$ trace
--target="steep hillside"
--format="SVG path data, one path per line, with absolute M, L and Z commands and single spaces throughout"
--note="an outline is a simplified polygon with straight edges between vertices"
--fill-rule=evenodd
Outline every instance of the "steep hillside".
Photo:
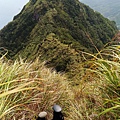
M 4 55 L 0 60 L 0 104 L 1 102 L 0 109 L 0 120 L 36 120 L 36 119 L 41 111 L 46 111 L 48 115 L 47 116 L 47 120 L 51 120 L 53 117 L 53 108 L 52 110 L 54 104 L 59 104 L 63 108 L 62 112 L 66 120 L 120 120 L 120 51 L 120 45 L 116 46 L 110 46 L 103 49 L 101 55 L 107 56 L 105 57 L 99 58 L 95 56 L 96 59 L 93 59 L 85 61 L 85 64 L 79 74 L 79 85 L 75 86 L 71 86 L 71 81 L 63 74 L 58 74 L 54 71 L 45 67 L 43 63 L 42 64 L 38 58 L 33 62 L 26 62 L 22 59 L 18 60 L 20 61 L 11 62 L 11 60 L 5 60 Z
M 14 17 L 13 21 L 11 22 L 5 27 L 0 31 L 0 46 L 5 48 L 9 50 L 8 56 L 14 58 L 20 55 L 25 58 L 30 60 L 40 56 L 42 60 L 46 60 L 48 65 L 51 67 L 55 67 L 57 71 L 71 71 L 71 68 L 75 67 L 76 63 L 80 63 L 83 58 L 81 58 L 82 54 L 81 50 L 82 51 L 92 52 L 92 53 L 96 52 L 95 46 L 100 49 L 108 42 L 109 42 L 114 35 L 117 31 L 115 24 L 102 16 L 87 6 L 81 3 L 77 0 L 30 0 L 29 2 L 18 15 Z
M 114 20 L 116 23 L 119 29 L 120 29 L 120 1 L 119 0 L 113 1 L 115 0 L 82 0 L 80 1 L 88 5 L 97 11 L 98 11 L 103 14 L 103 15 L 111 20 Z

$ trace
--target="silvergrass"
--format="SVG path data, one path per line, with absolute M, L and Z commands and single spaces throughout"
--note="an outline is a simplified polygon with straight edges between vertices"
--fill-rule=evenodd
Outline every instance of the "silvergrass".
M 16 120 L 21 119 L 24 115 L 26 120 L 27 119 L 35 119 L 35 117 L 39 112 L 44 110 L 49 112 L 48 113 L 48 117 L 52 119 L 52 107 L 55 103 L 59 103 L 61 106 L 65 106 L 66 111 L 67 110 L 67 106 L 69 103 L 69 99 L 71 99 L 71 97 L 67 97 L 72 93 L 70 91 L 68 82 L 67 82 L 65 77 L 60 75 L 61 74 L 56 74 L 56 72 L 51 72 L 51 70 L 44 67 L 44 63 L 40 63 L 38 59 L 34 62 L 30 63 L 25 62 L 21 59 L 18 61 L 12 62 L 8 60 L 4 61 L 3 59 L 0 59 L 0 109 L 0 119 L 3 120 L 5 119 L 9 120 L 13 119 Z
M 98 57 L 97 58 L 96 60 L 92 61 L 93 62 L 91 66 L 88 70 L 89 71 L 95 73 L 97 73 L 98 77 L 101 78 L 102 82 L 103 80 L 104 82 L 103 86 L 98 86 L 102 91 L 103 93 L 101 94 L 104 104 L 102 106 L 101 110 L 103 110 L 99 115 L 99 116 L 103 116 L 107 119 L 118 119 L 120 115 L 119 110 L 120 112 L 120 105 L 119 107 L 120 101 L 119 102 L 120 94 L 120 71 L 119 73 L 120 67 L 120 51 L 119 46 L 115 45 L 114 46 L 110 46 L 101 51 L 101 53 L 103 56 L 103 58 L 102 59 Z M 105 116 L 109 116 L 108 118 Z
M 71 86 L 71 82 L 67 79 L 65 75 L 57 74 L 56 72 L 46 68 L 43 63 L 40 63 L 38 58 L 33 62 L 27 62 L 20 58 L 20 60 L 13 62 L 8 60 L 4 61 L 4 57 L 0 59 L 0 118 L 2 120 L 18 120 L 23 118 L 27 120 L 28 119 L 34 120 L 36 115 L 37 116 L 39 112 L 44 110 L 48 112 L 48 118 L 52 120 L 52 106 L 56 103 L 62 106 L 65 117 L 66 120 L 98 120 L 115 119 L 119 119 L 120 113 L 119 114 L 120 108 L 120 71 L 119 73 L 120 67 L 120 51 L 119 46 L 113 45 L 115 46 L 109 46 L 102 50 L 97 54 L 93 55 L 93 54 L 83 52 L 83 54 L 87 54 L 91 58 L 80 64 L 81 72 L 80 70 L 80 75 L 76 75 L 77 77 L 72 82 L 77 81 L 78 85 L 76 86 Z
M 81 79 L 78 86 L 75 89 L 78 90 L 78 88 L 79 86 L 80 92 L 77 93 L 77 96 L 81 96 L 77 98 L 77 105 L 74 105 L 72 102 L 72 109 L 74 109 L 74 114 L 76 114 L 76 117 L 75 117 L 71 119 L 89 120 L 93 119 L 98 120 L 115 119 L 119 119 L 120 113 L 120 106 L 119 108 L 120 102 L 120 71 L 119 73 L 120 67 L 120 49 L 119 45 L 112 45 L 114 46 L 109 46 L 102 50 L 97 54 L 94 55 L 89 53 L 84 52 L 84 54 L 86 54 L 90 56 L 92 58 L 88 60 L 86 58 L 86 61 L 82 63 L 83 68 L 81 67 L 84 72 L 83 76 L 81 76 Z M 91 104 L 94 103 L 91 109 L 88 109 L 86 105 L 88 104 L 90 105 Z M 83 103 L 78 102 L 80 101 L 84 101 Z M 73 117 L 72 112 L 71 115 Z M 79 105 L 79 110 L 78 108 Z

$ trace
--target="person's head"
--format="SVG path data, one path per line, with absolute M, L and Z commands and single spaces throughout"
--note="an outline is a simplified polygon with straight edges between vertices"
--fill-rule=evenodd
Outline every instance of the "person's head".
M 53 120 L 64 120 L 64 119 L 63 115 L 61 111 L 62 111 L 62 108 L 58 105 L 54 105 L 53 108 Z
M 44 112 L 40 112 L 37 119 L 35 120 L 48 120 L 46 119 L 47 113 L 48 112 L 42 111 Z
M 55 104 L 53 107 L 53 111 L 56 112 L 61 112 L 62 110 L 62 108 L 58 105 Z

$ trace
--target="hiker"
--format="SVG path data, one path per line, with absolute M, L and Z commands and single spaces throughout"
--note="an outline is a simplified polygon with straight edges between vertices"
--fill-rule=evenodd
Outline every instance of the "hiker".
M 46 119 L 47 113 L 43 111 L 44 112 L 40 112 L 37 119 L 35 120 L 48 120 Z
M 64 120 L 64 119 L 63 115 L 61 111 L 62 111 L 62 108 L 58 105 L 54 105 L 53 108 L 53 119 L 51 120 Z

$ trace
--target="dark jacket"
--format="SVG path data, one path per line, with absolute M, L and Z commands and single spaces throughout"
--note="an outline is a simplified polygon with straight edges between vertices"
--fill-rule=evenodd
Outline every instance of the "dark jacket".
M 41 118 L 39 117 L 35 120 L 48 120 L 45 118 Z
M 53 115 L 53 119 L 51 120 L 64 120 L 63 114 L 60 112 L 55 112 L 54 110 Z

